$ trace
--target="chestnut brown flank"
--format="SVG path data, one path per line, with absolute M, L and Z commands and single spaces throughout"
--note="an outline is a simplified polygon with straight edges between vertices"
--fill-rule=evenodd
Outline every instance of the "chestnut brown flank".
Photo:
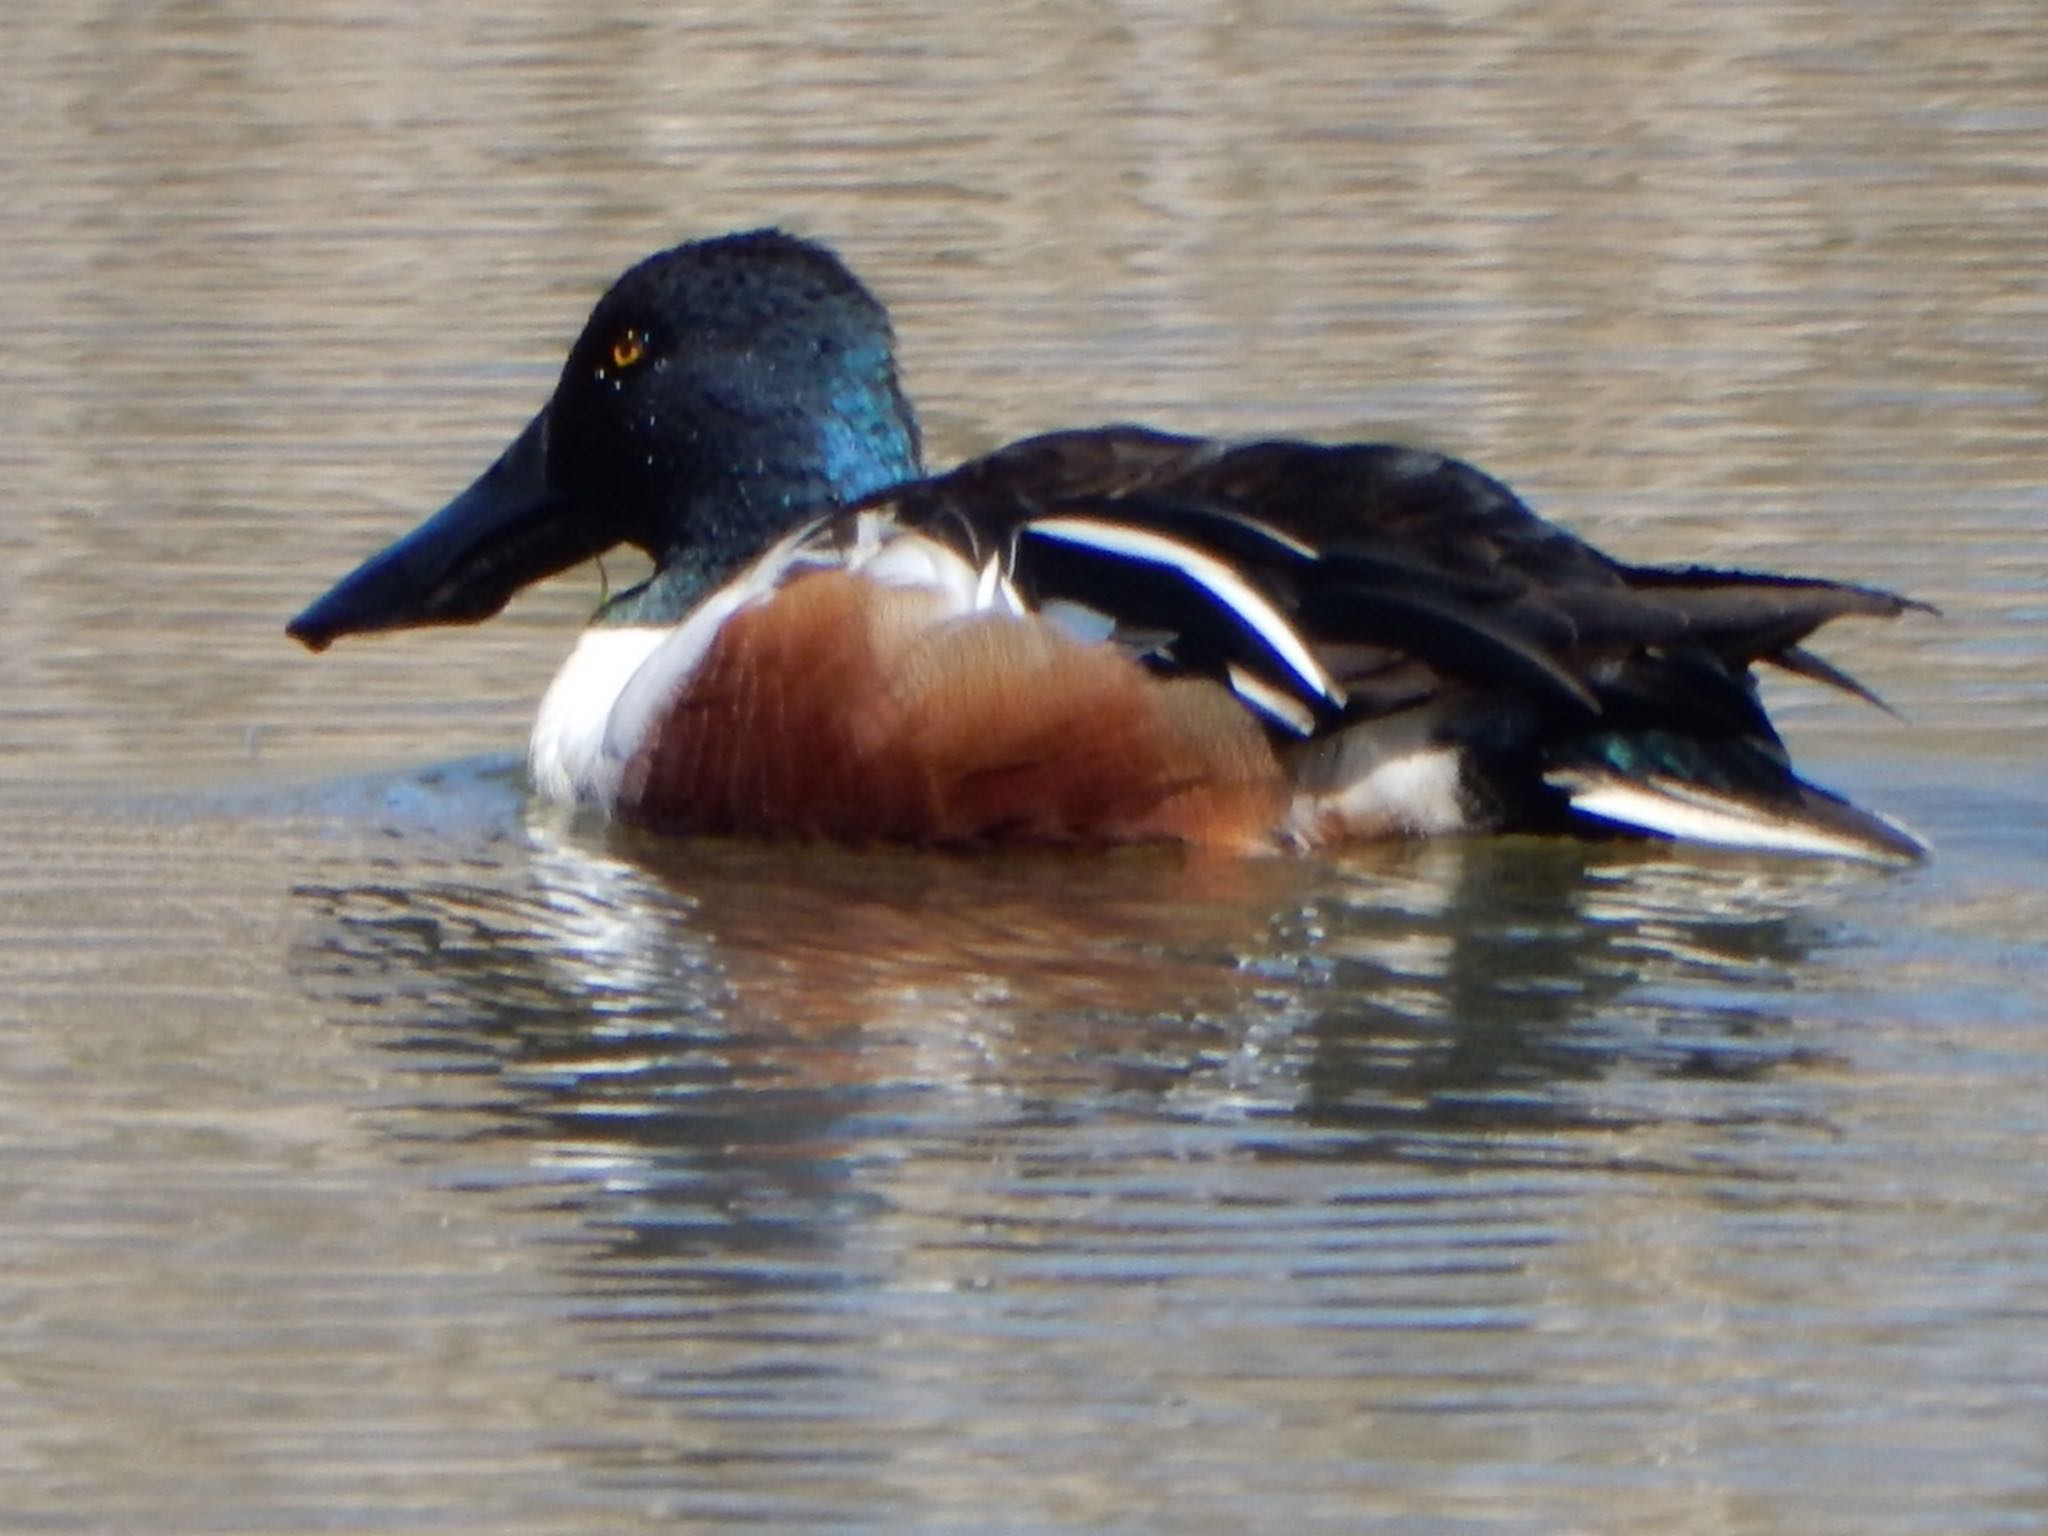
M 809 573 L 726 623 L 651 740 L 627 765 L 618 810 L 631 821 L 678 830 L 930 843 L 1174 841 L 1239 849 L 1263 846 L 1287 801 L 1281 770 L 1257 725 L 1220 686 L 1202 679 L 1159 680 L 1112 647 L 1081 645 L 1045 621 L 997 615 L 938 620 L 936 593 L 883 586 L 854 573 Z

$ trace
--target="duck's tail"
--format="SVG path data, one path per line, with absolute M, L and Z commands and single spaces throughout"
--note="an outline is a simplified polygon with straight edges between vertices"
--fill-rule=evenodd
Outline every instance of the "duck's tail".
M 1718 785 L 1657 771 L 1629 772 L 1599 765 L 1552 768 L 1545 779 L 1566 795 L 1574 818 L 1641 834 L 1752 851 L 1848 858 L 1895 865 L 1917 862 L 1927 855 L 1927 845 L 1905 827 L 1779 768 L 1774 784 Z

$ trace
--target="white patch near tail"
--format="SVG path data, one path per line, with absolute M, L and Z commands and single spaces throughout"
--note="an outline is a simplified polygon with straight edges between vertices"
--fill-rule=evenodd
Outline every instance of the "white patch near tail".
M 1463 750 L 1440 740 L 1441 707 L 1426 705 L 1353 725 L 1334 734 L 1299 743 L 1286 754 L 1297 789 L 1280 834 L 1284 840 L 1306 848 L 1341 842 L 1453 834 L 1475 830 L 1464 792 Z
M 1340 842 L 1453 834 L 1471 829 L 1462 792 L 1461 752 L 1454 747 L 1437 746 L 1381 757 L 1355 776 L 1333 787 L 1297 792 L 1282 828 L 1282 837 L 1296 845 L 1311 848 Z
M 1639 780 L 1575 771 L 1558 771 L 1547 776 L 1550 783 L 1566 791 L 1576 813 L 1653 835 L 1731 848 L 1890 863 L 1908 862 L 1906 854 L 1877 846 L 1870 840 L 1814 822 L 1777 814 L 1739 799 L 1665 777 Z M 1911 833 L 1890 820 L 1871 816 L 1909 842 L 1918 843 Z

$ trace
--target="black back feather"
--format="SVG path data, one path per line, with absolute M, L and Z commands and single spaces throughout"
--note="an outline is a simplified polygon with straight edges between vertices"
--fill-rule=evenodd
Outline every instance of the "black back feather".
M 1775 745 L 1749 678 L 1753 664 L 1766 661 L 1872 700 L 1861 684 L 1799 647 L 1816 629 L 1843 615 L 1890 617 L 1919 604 L 1877 589 L 1811 578 L 1699 567 L 1625 566 L 1531 511 L 1506 485 L 1467 464 L 1433 452 L 1391 445 L 1323 446 L 1283 440 L 1234 445 L 1126 427 L 1052 434 L 1024 441 L 940 477 L 891 493 L 905 521 L 950 532 L 979 558 L 997 557 L 1029 599 L 1080 601 L 1144 635 L 1167 666 L 1217 675 L 1233 663 L 1294 694 L 1321 719 L 1412 705 L 1421 696 L 1501 690 L 1540 700 L 1564 729 L 1610 714 L 1639 727 L 1656 720 L 1683 730 L 1731 731 Z M 1366 684 L 1401 664 L 1404 680 L 1392 691 L 1363 686 L 1345 709 L 1313 696 L 1213 591 L 1104 551 L 1030 536 L 1033 520 L 1078 516 L 1126 526 L 1206 553 L 1227 564 L 1281 614 L 1339 682 Z M 1160 652 L 1162 632 L 1180 639 Z
M 1701 567 L 1624 565 L 1534 513 L 1502 482 L 1443 454 L 1390 445 L 1321 446 L 1284 440 L 1235 445 L 1124 427 L 1039 436 L 886 496 L 899 517 L 994 563 L 1033 605 L 1065 600 L 1095 610 L 1146 666 L 1221 680 L 1263 716 L 1279 747 L 1354 729 L 1411 742 L 1421 720 L 1428 740 L 1458 748 L 1476 824 L 1534 829 L 1589 824 L 1578 799 L 1616 781 L 1636 786 L 1654 802 L 1668 793 L 1731 797 L 1762 815 L 1828 831 L 1879 857 L 1916 857 L 1912 837 L 1798 778 L 1758 695 L 1754 667 L 1765 662 L 1878 703 L 1863 685 L 1803 647 L 1812 633 L 1840 616 L 1890 617 L 1921 605 L 1886 591 L 1814 578 Z

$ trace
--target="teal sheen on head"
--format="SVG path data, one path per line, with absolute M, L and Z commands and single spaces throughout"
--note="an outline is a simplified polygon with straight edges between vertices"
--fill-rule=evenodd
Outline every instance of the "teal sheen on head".
M 922 473 L 917 422 L 899 384 L 887 312 L 824 246 L 769 229 L 682 244 L 631 267 L 599 301 L 574 346 L 550 401 L 493 466 L 435 517 L 352 572 L 287 626 L 290 634 L 317 650 L 344 634 L 479 620 L 499 611 L 518 589 L 622 543 L 636 545 L 666 567 L 691 573 L 692 589 L 734 570 L 798 522 Z

